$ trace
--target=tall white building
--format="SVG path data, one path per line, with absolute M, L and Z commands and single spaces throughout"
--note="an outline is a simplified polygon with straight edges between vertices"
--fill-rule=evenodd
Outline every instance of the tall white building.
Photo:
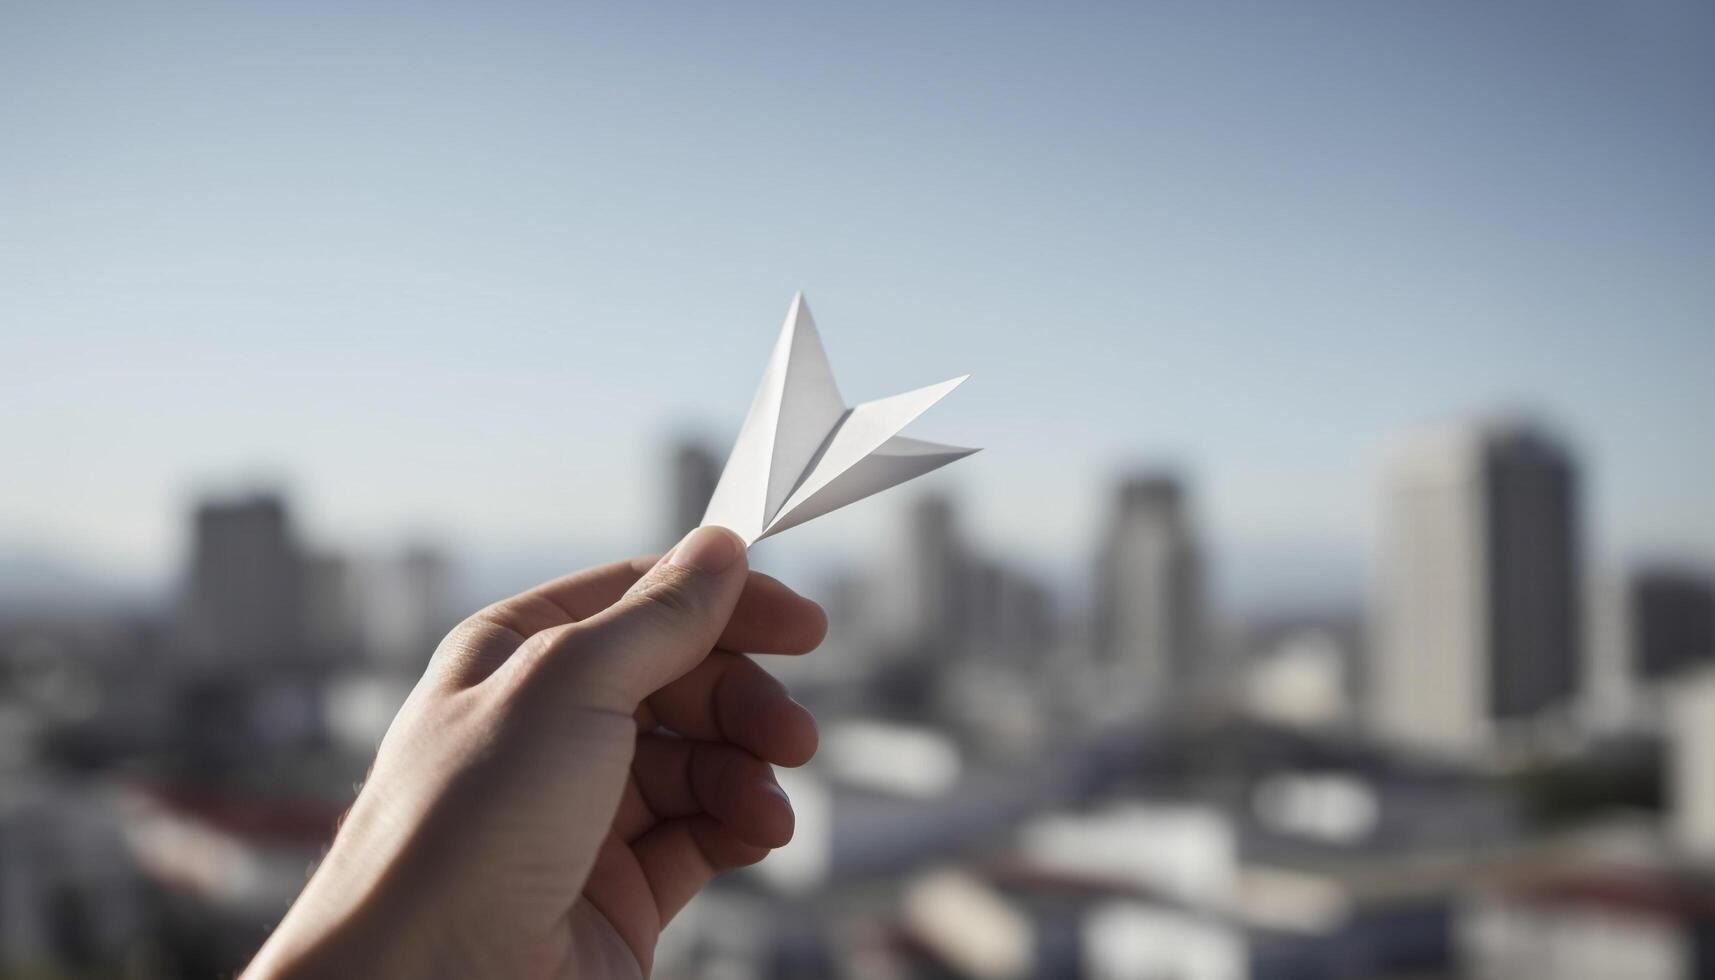
M 1517 424 L 1485 424 L 1425 432 L 1405 446 L 1389 470 L 1385 492 L 1383 571 L 1375 661 L 1370 679 L 1372 721 L 1388 736 L 1429 747 L 1457 752 L 1481 749 L 1511 722 L 1527 722 L 1571 701 L 1580 680 L 1576 474 L 1568 452 L 1542 433 Z
M 1683 848 L 1706 862 L 1715 857 L 1715 671 L 1706 671 L 1678 682 L 1668 700 L 1669 744 L 1669 792 L 1675 837 Z

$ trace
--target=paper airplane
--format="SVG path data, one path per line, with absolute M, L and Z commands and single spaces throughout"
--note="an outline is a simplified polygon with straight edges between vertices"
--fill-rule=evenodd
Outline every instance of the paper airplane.
M 702 522 L 731 528 L 749 544 L 936 469 L 978 450 L 936 444 L 896 435 L 905 426 L 966 379 L 967 375 L 898 395 L 848 407 L 840 395 L 810 311 L 801 292 L 795 296 L 763 376 Z

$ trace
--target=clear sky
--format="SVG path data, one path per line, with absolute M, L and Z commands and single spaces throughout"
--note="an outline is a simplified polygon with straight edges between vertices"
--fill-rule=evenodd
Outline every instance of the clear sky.
M 574 562 L 651 537 L 660 523 L 663 441 L 683 429 L 731 438 L 794 289 L 806 290 L 847 396 L 870 398 L 970 371 L 975 377 L 911 432 L 987 450 L 930 480 L 961 495 L 980 534 L 1011 552 L 1074 564 L 1090 550 L 1116 473 L 1132 461 L 1177 460 L 1195 479 L 1201 520 L 1220 547 L 1281 555 L 1364 548 L 1377 502 L 1377 464 L 1392 439 L 1422 421 L 1512 406 L 1541 413 L 1569 437 L 1589 467 L 1590 527 L 1602 554 L 1715 553 L 1715 6 L 1703 2 L 995 4 L 33 3 L 11 0 L 0 22 L 0 545 L 57 549 L 144 575 L 173 565 L 189 495 L 253 476 L 282 478 L 322 540 L 378 543 L 426 529 L 474 549 L 564 548 Z M 795 553 L 856 550 L 897 518 L 897 501 L 875 502 L 792 532 Z

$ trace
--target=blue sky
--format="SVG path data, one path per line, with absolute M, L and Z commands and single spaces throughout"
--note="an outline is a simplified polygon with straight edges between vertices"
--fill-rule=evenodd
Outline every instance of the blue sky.
M 0 436 L 0 545 L 56 549 L 141 576 L 172 567 L 190 494 L 259 478 L 284 480 L 318 538 L 366 545 L 428 531 L 470 551 L 545 550 L 577 562 L 632 548 L 659 525 L 663 440 L 682 429 L 731 438 L 794 289 L 807 291 L 847 396 L 873 397 L 969 371 L 975 377 L 912 432 L 987 450 L 931 479 L 966 502 L 974 529 L 1002 550 L 1072 567 L 1090 551 L 1117 471 L 1161 458 L 1187 468 L 1208 535 L 1255 579 L 1306 555 L 1363 554 L 1377 508 L 1377 467 L 1391 440 L 1424 421 L 1512 407 L 1539 413 L 1567 434 L 1589 467 L 1589 522 L 1598 552 L 1614 559 L 1665 551 L 1715 561 L 1715 108 L 1715 7 L 1702 3 L 1368 3 L 680 5 L 270 3 L 8 4 L 0 9 Z M 886 500 L 793 531 L 793 555 L 861 554 L 897 525 L 899 500 Z

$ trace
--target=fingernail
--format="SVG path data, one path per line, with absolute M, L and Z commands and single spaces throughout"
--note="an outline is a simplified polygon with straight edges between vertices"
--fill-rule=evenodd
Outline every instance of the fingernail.
M 727 529 L 715 526 L 698 527 L 685 537 L 673 551 L 670 557 L 671 564 L 706 573 L 719 573 L 730 567 L 740 555 L 744 547 L 735 534 Z

